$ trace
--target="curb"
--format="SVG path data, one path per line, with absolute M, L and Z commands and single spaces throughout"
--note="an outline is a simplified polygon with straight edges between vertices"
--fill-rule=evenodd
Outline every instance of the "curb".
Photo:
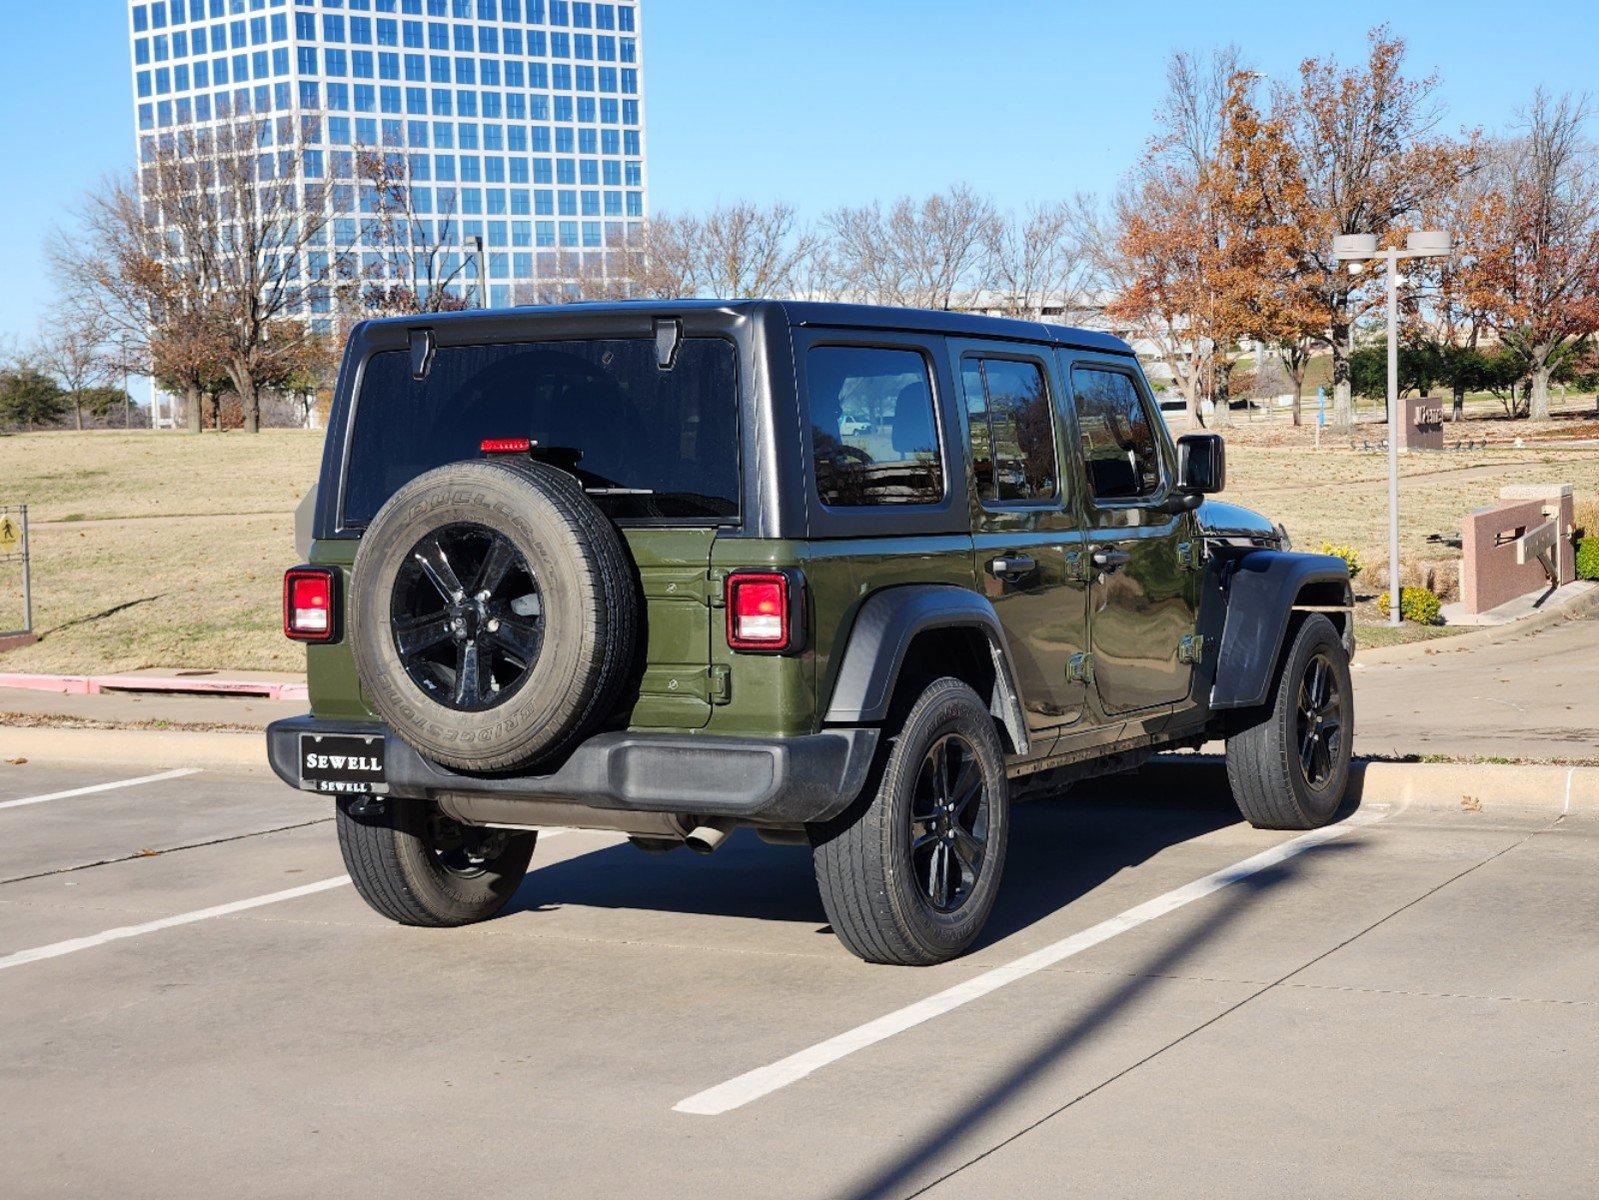
M 1599 767 L 1546 764 L 1525 765 L 1397 762 L 1358 759 L 1352 766 L 1350 796 L 1360 803 L 1433 808 L 1456 811 L 1543 810 L 1554 816 L 1572 812 L 1599 812 Z M 21 757 L 43 762 L 108 763 L 168 768 L 195 766 L 225 771 L 270 774 L 263 734 L 128 730 L 25 728 L 0 730 L 0 760 Z M 1207 793 L 1225 797 L 1229 789 L 1221 756 L 1184 753 L 1155 757 L 1131 775 L 1101 777 L 1083 786 L 1115 790 L 1122 781 L 1136 780 L 1154 789 L 1180 794 Z
M 1556 816 L 1571 812 L 1599 812 L 1599 767 L 1541 764 L 1429 763 L 1357 759 L 1351 766 L 1350 798 L 1361 804 L 1387 804 L 1398 808 L 1422 807 L 1471 812 L 1503 810 L 1541 810 Z M 1162 788 L 1227 792 L 1224 759 L 1217 755 L 1179 754 L 1155 757 L 1136 772 L 1137 777 Z
M 145 692 L 187 696 L 242 695 L 282 701 L 303 701 L 308 699 L 308 685 L 304 683 L 219 677 L 144 675 L 137 674 L 111 675 L 66 675 L 23 673 L 0 673 L 0 687 L 39 691 L 68 695 L 95 695 L 107 692 Z
M 200 767 L 232 772 L 271 773 L 266 757 L 265 733 L 247 734 L 237 733 L 31 727 L 23 728 L 0 728 L 0 760 L 23 757 L 35 762 L 108 763 L 169 768 Z

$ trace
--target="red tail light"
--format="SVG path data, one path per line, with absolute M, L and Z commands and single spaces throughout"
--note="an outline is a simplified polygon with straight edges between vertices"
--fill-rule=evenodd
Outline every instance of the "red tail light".
M 335 639 L 337 632 L 337 619 L 335 573 L 330 568 L 298 567 L 285 572 L 283 599 L 283 628 L 285 636 L 295 640 L 310 642 L 327 642 Z
M 527 453 L 532 447 L 532 441 L 528 438 L 487 438 L 480 441 L 480 452 L 484 454 L 506 454 Z
M 782 653 L 800 649 L 803 643 L 803 577 L 796 571 L 785 570 L 772 572 L 742 571 L 729 575 L 726 584 L 727 639 L 730 649 L 748 652 Z

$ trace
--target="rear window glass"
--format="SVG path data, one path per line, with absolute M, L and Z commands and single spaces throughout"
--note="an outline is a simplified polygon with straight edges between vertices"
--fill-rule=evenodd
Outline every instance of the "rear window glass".
M 654 339 L 585 340 L 438 348 L 426 380 L 412 380 L 408 351 L 382 352 L 369 359 L 363 378 L 352 435 L 344 502 L 345 524 L 363 526 L 399 488 L 423 472 L 451 462 L 481 458 L 480 443 L 487 438 L 531 438 L 540 445 L 539 457 L 572 470 L 604 513 L 615 519 L 696 521 L 736 519 L 739 512 L 736 355 L 732 344 L 716 337 L 683 339 L 671 370 L 658 369 Z
M 820 346 L 808 351 L 806 366 L 817 492 L 824 504 L 839 507 L 938 503 L 944 490 L 931 383 L 926 359 L 918 352 L 897 349 L 845 346 Z

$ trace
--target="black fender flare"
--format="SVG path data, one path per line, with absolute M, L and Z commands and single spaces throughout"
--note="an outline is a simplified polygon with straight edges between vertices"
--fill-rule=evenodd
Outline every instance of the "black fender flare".
M 1343 560 L 1332 556 L 1257 549 L 1228 560 L 1229 573 L 1224 622 L 1209 703 L 1211 710 L 1257 707 L 1266 701 L 1298 594 L 1310 584 L 1337 584 L 1346 604 L 1353 604 L 1347 566 Z
M 1011 668 L 1007 639 L 991 601 L 982 594 L 955 585 L 913 584 L 885 588 L 866 598 L 852 625 L 824 720 L 827 724 L 860 725 L 886 720 L 899 673 L 910 644 L 918 634 L 934 629 L 971 628 L 983 633 L 993 658 L 995 679 L 994 694 L 988 698 L 991 713 L 1004 724 L 1014 746 L 1023 754 L 1029 749 L 1026 725 Z

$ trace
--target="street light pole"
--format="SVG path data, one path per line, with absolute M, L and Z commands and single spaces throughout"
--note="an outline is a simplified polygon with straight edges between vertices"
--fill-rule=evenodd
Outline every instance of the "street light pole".
M 1390 626 L 1399 626 L 1402 622 L 1400 571 L 1398 442 L 1399 438 L 1398 313 L 1398 250 L 1391 248 L 1385 252 L 1387 267 L 1387 392 L 1389 487 L 1389 565 Z
M 1336 260 L 1349 263 L 1352 272 L 1359 272 L 1367 261 L 1382 261 L 1386 266 L 1387 304 L 1387 409 L 1389 473 L 1389 625 L 1402 625 L 1400 572 L 1398 443 L 1400 430 L 1398 367 L 1398 262 L 1403 259 L 1448 257 L 1453 246 L 1450 233 L 1439 231 L 1421 231 L 1408 234 L 1404 251 L 1394 247 L 1378 250 L 1376 236 L 1369 234 L 1343 234 L 1333 238 L 1333 255 Z

